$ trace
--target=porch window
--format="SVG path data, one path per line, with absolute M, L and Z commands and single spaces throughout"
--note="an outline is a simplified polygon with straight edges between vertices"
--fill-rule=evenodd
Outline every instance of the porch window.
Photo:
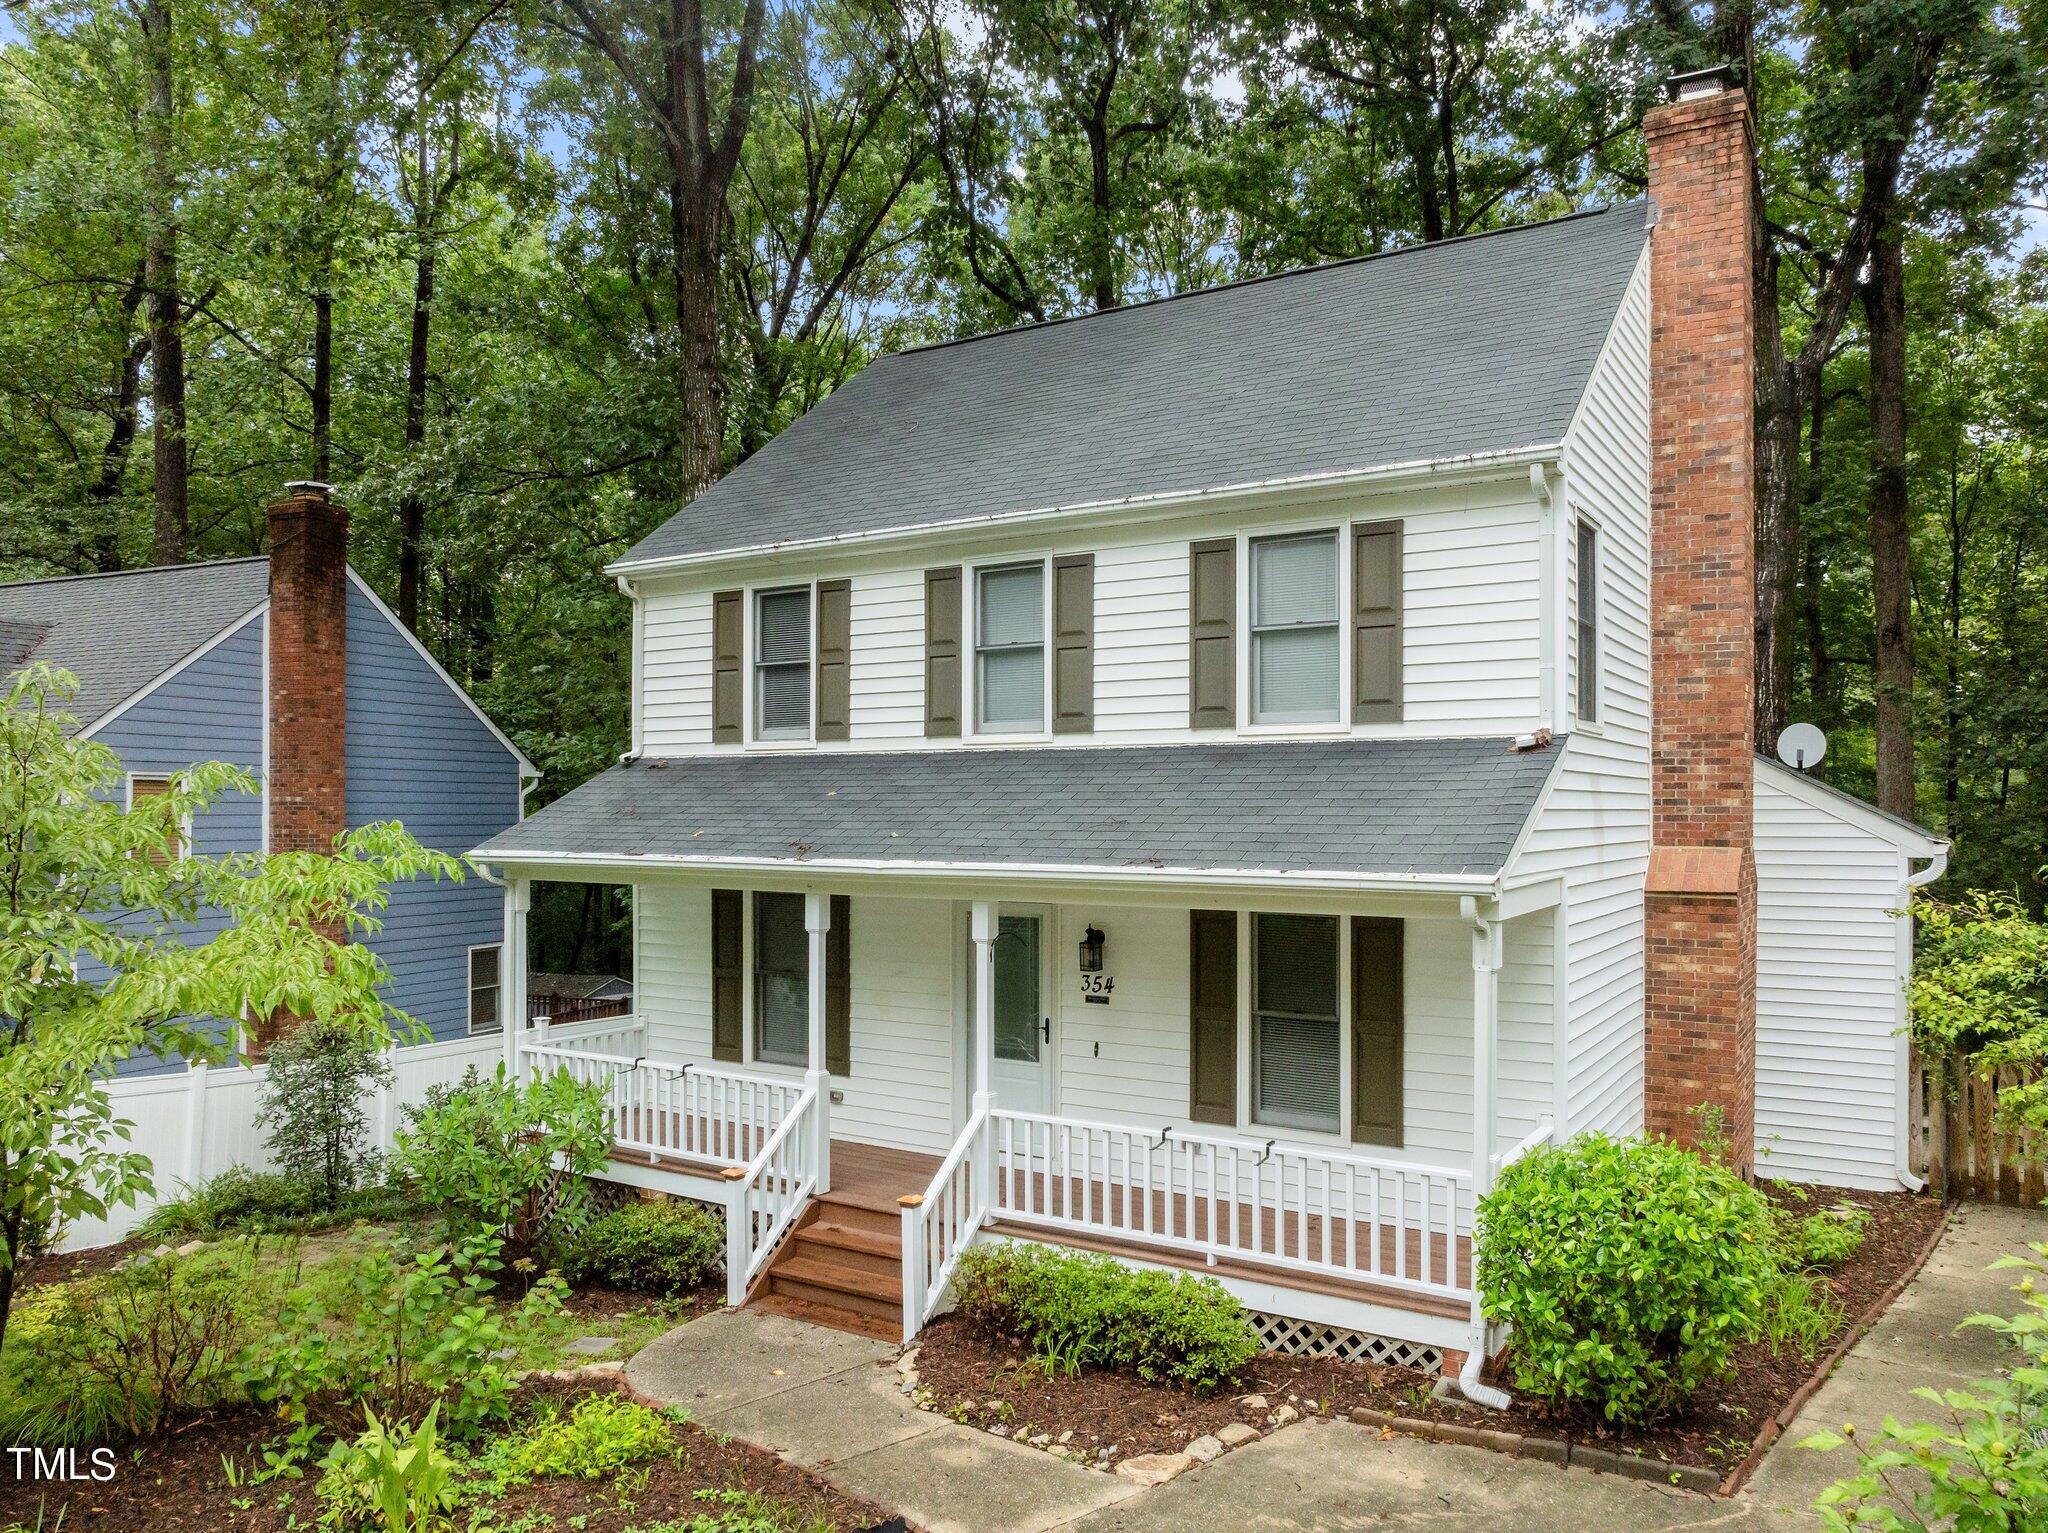
M 810 732 L 811 669 L 811 592 L 806 588 L 759 592 L 756 597 L 755 732 L 759 739 L 804 739 Z
M 976 689 L 979 729 L 989 732 L 1035 732 L 1045 729 L 1045 653 L 1044 566 L 1039 563 L 980 571 L 978 578 L 976 640 Z
M 804 898 L 801 894 L 757 892 L 754 897 L 754 972 L 755 1026 L 754 1057 L 759 1060 L 794 1065 L 808 1064 L 808 942 L 804 919 Z
M 1255 723 L 1331 722 L 1339 719 L 1339 677 L 1340 631 L 1337 582 L 1337 538 L 1333 532 L 1262 539 L 1251 544 L 1251 667 Z
M 1582 519 L 1578 522 L 1576 535 L 1577 579 L 1576 667 L 1577 671 L 1578 718 L 1589 723 L 1599 719 L 1599 648 L 1600 576 L 1597 527 Z
M 501 1028 L 501 944 L 474 946 L 468 951 L 469 1031 L 473 1033 L 496 1031 Z
M 1253 1065 L 1255 1077 L 1255 1122 L 1335 1133 L 1340 1130 L 1341 1039 L 1339 1017 L 1339 925 L 1337 917 L 1257 913 L 1253 931 Z

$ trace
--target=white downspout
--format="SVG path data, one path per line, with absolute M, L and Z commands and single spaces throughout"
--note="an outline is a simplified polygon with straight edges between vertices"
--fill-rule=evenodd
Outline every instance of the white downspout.
M 1498 985 L 1503 959 L 1500 921 L 1480 916 L 1477 899 L 1467 895 L 1461 899 L 1461 913 L 1472 929 L 1473 1005 L 1473 1180 L 1475 1216 L 1478 1202 L 1491 1190 L 1495 1115 L 1495 1058 L 1497 1049 Z M 1477 1230 L 1475 1225 L 1471 1306 L 1471 1332 L 1465 1362 L 1457 1377 L 1458 1388 L 1472 1403 L 1494 1410 L 1504 1410 L 1513 1402 L 1509 1393 L 1480 1382 L 1487 1357 L 1487 1329 L 1477 1279 Z
M 1915 1194 L 1925 1189 L 1926 1181 L 1911 1170 L 1908 1144 L 1916 1105 L 1911 1099 L 1910 1041 L 1907 987 L 1910 983 L 1913 955 L 1913 924 L 1910 910 L 1912 891 L 1938 880 L 1946 870 L 1949 853 L 1948 843 L 1938 843 L 1926 867 L 1903 878 L 1898 943 L 1900 992 L 1897 1064 L 1899 1073 L 1897 1126 L 1895 1134 L 1895 1175 L 1902 1186 Z

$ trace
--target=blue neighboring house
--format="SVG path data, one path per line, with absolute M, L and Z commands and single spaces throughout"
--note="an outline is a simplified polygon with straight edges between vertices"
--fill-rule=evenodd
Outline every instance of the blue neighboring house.
M 345 613 L 344 666 L 335 678 L 331 655 L 317 658 L 324 678 L 340 681 L 345 701 L 344 801 L 347 826 L 396 819 L 426 845 L 458 855 L 516 822 L 536 770 L 342 558 L 327 575 L 305 573 L 305 563 L 259 556 L 102 575 L 0 583 L 0 672 L 43 661 L 77 676 L 77 730 L 115 750 L 127 771 L 127 794 L 148 793 L 176 771 L 203 760 L 225 760 L 247 768 L 265 791 L 223 799 L 188 830 L 192 847 L 203 855 L 264 849 L 272 844 L 271 759 L 287 739 L 270 631 L 273 601 L 299 597 Z M 461 883 L 418 881 L 393 888 L 383 930 L 368 941 L 392 971 L 387 999 L 442 1041 L 500 1027 L 503 892 L 473 872 Z M 277 589 L 279 580 L 334 579 L 342 589 L 295 593 Z M 165 1068 L 161 1061 L 137 1059 L 129 1071 Z

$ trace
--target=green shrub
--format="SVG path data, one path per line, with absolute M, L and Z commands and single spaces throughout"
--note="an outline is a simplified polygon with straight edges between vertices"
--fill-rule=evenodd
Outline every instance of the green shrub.
M 1596 1409 L 1617 1422 L 1645 1422 L 1681 1404 L 1704 1382 L 1728 1371 L 1733 1346 L 1759 1332 L 1767 1289 L 1775 1275 L 1767 1200 L 1728 1169 L 1667 1141 L 1619 1141 L 1595 1134 L 1537 1151 L 1508 1169 L 1481 1205 L 1478 1280 L 1488 1319 L 1513 1326 L 1512 1360 L 1519 1389 L 1560 1405 Z
M 697 1289 L 713 1279 L 723 1267 L 726 1227 L 721 1219 L 698 1205 L 682 1201 L 660 1202 L 635 1201 L 589 1221 L 572 1239 L 565 1256 L 564 1271 L 573 1282 L 595 1282 L 670 1295 Z
M 313 1186 L 276 1173 L 235 1166 L 187 1189 L 177 1198 L 159 1204 L 137 1229 L 144 1238 L 162 1240 L 209 1238 L 231 1230 L 279 1230 L 318 1212 L 321 1199 Z
M 686 1518 L 676 1518 L 632 1526 L 625 1533 L 832 1533 L 833 1523 L 821 1516 L 803 1513 L 793 1506 L 744 1490 L 698 1489 L 693 1498 L 710 1509 Z
M 1133 1269 L 1110 1258 L 1024 1243 L 971 1248 L 963 1257 L 954 1283 L 958 1309 L 970 1326 L 1025 1341 L 1046 1367 L 1071 1372 L 1090 1367 L 1128 1370 L 1147 1380 L 1209 1390 L 1231 1381 L 1258 1352 L 1257 1338 L 1242 1307 L 1214 1280 L 1192 1274 Z
M 335 1020 L 311 1018 L 291 1030 L 269 1047 L 258 1121 L 267 1131 L 265 1143 L 282 1175 L 313 1188 L 322 1206 L 334 1208 L 346 1194 L 373 1178 L 380 1157 L 373 1144 L 367 1106 L 375 1089 L 391 1081 L 388 1036 Z
M 394 1432 L 369 1411 L 365 1430 L 354 1440 L 337 1442 L 322 1461 L 322 1477 L 317 1487 L 322 1526 L 352 1533 L 436 1533 L 452 1527 L 451 1513 L 459 1497 L 456 1462 L 438 1444 L 437 1407 L 432 1407 L 415 1427 Z
M 1803 1216 L 1785 1208 L 1774 1211 L 1772 1238 L 1781 1265 L 1797 1271 L 1832 1270 L 1851 1258 L 1861 1247 L 1871 1215 L 1866 1208 L 1847 1202 Z
M 1810 1358 L 1841 1328 L 1846 1315 L 1840 1303 L 1820 1279 L 1805 1272 L 1783 1271 L 1774 1276 L 1765 1291 L 1761 1333 L 1775 1350 L 1793 1346 Z
M 404 1260 L 386 1245 L 327 1269 L 288 1297 L 274 1331 L 244 1357 L 241 1378 L 251 1394 L 296 1422 L 311 1420 L 341 1431 L 370 1409 L 391 1424 L 410 1426 L 440 1402 L 450 1437 L 466 1437 L 487 1423 L 507 1419 L 514 1379 L 505 1355 L 559 1330 L 562 1286 L 557 1278 L 543 1278 L 514 1306 L 491 1301 L 500 1248 L 495 1240 L 478 1235 L 458 1250 L 437 1248 Z
M 263 1263 L 253 1241 L 205 1248 L 188 1256 L 142 1257 L 99 1277 L 33 1291 L 18 1304 L 0 1363 L 0 1439 L 52 1447 L 100 1443 L 157 1432 L 176 1414 L 217 1404 L 236 1392 L 235 1361 L 272 1307 L 280 1282 Z
M 567 1416 L 551 1411 L 520 1433 L 495 1443 L 480 1465 L 499 1489 L 542 1477 L 605 1479 L 644 1459 L 678 1454 L 670 1416 L 618 1394 L 591 1394 L 577 1401 Z
M 397 1134 L 394 1168 L 445 1220 L 458 1239 L 475 1232 L 488 1232 L 530 1252 L 563 1242 L 580 1224 L 585 1203 L 584 1178 L 604 1165 L 610 1145 L 602 1087 L 581 1085 L 563 1073 L 513 1080 L 501 1065 L 492 1077 L 480 1077 L 473 1066 L 457 1086 L 430 1088 L 420 1106 L 406 1109 L 407 1126 Z

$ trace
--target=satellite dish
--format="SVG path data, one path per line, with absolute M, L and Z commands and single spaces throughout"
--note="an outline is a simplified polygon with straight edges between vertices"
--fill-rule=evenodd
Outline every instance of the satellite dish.
M 1796 770 L 1803 771 L 1818 764 L 1825 757 L 1827 746 L 1826 737 L 1818 727 L 1804 722 L 1791 724 L 1783 730 L 1778 738 L 1776 748 L 1779 759 Z

